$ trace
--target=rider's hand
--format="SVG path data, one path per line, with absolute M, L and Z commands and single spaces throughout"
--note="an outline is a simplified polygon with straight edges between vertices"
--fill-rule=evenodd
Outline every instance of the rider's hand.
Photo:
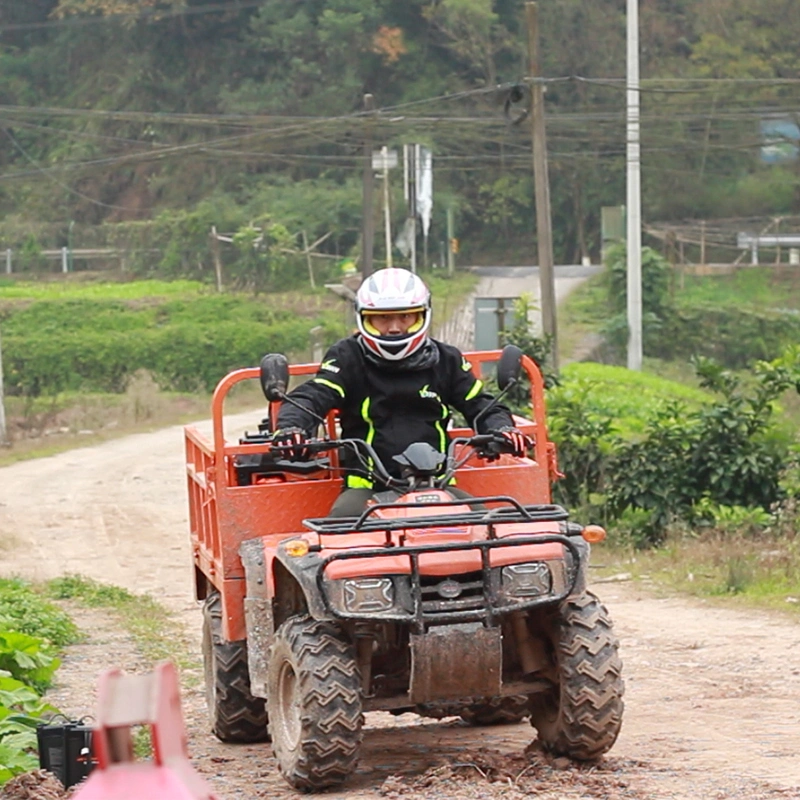
M 292 448 L 286 452 L 290 458 L 298 460 L 305 458 L 309 454 L 305 445 L 308 440 L 306 433 L 302 428 L 292 427 L 276 431 L 272 436 L 272 444 L 276 446 Z
M 495 431 L 501 438 L 505 450 L 514 456 L 521 457 L 526 455 L 527 451 L 533 444 L 532 439 L 517 428 L 511 427 L 506 427 Z

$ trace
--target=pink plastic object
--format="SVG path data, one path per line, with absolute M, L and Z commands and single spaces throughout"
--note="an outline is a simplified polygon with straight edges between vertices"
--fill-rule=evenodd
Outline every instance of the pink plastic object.
M 118 669 L 103 673 L 99 679 L 97 724 L 93 734 L 93 748 L 97 766 L 72 797 L 81 800 L 219 800 L 189 762 L 186 737 L 181 708 L 178 676 L 175 666 L 169 662 L 161 662 L 149 675 L 129 675 Z M 131 726 L 149 726 L 153 752 L 153 761 L 134 761 Z

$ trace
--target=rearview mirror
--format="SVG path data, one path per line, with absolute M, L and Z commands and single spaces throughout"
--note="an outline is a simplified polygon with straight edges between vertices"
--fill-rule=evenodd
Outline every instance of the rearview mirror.
M 514 345 L 508 344 L 503 349 L 498 363 L 497 372 L 497 383 L 500 390 L 504 390 L 519 379 L 521 368 L 521 361 L 523 354 L 520 348 Z
M 263 392 L 268 401 L 279 401 L 284 399 L 288 387 L 289 377 L 289 364 L 285 356 L 281 354 L 267 354 L 262 359 L 260 365 L 260 381 Z

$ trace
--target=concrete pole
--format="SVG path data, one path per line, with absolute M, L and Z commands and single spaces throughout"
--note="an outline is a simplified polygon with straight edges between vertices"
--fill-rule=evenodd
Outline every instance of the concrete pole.
M 627 365 L 630 370 L 641 371 L 643 353 L 642 334 L 641 227 L 640 139 L 639 44 L 638 21 L 638 0 L 627 0 L 627 210 L 627 314 L 629 331 Z
M 362 254 L 361 265 L 363 278 L 369 277 L 373 271 L 374 229 L 374 212 L 373 189 L 374 181 L 372 163 L 373 133 L 373 115 L 370 114 L 365 123 L 362 213 Z M 365 111 L 370 112 L 374 110 L 374 99 L 372 94 L 365 94 L 363 99 Z
M 551 215 L 543 85 L 541 81 L 537 8 L 537 2 L 526 2 L 526 14 L 528 33 L 528 49 L 532 102 L 531 125 L 536 215 L 536 224 L 540 288 L 540 301 L 542 316 L 542 327 L 544 334 L 551 337 L 551 361 L 554 371 L 559 371 L 558 351 Z
M 11 248 L 7 248 L 6 253 L 6 273 L 10 275 L 12 272 L 12 252 Z
M 410 156 L 409 173 L 409 206 L 411 223 L 410 226 L 411 240 L 410 245 L 410 264 L 412 273 L 417 273 L 416 242 L 416 238 L 417 232 L 416 228 L 417 208 L 416 204 L 417 194 L 417 188 L 416 179 L 418 166 L 419 150 L 419 145 L 408 145 L 408 151 Z
M 383 170 L 383 188 L 384 210 L 385 232 L 386 256 L 386 268 L 392 268 L 392 249 L 389 198 L 389 184 L 388 179 L 389 175 L 388 158 L 388 148 L 384 145 L 381 149 L 384 169 Z

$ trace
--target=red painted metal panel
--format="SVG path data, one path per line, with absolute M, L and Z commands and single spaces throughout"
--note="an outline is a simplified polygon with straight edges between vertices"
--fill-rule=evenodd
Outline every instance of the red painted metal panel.
M 233 458 L 238 454 L 266 452 L 268 445 L 229 443 L 224 438 L 223 402 L 231 388 L 241 381 L 259 379 L 259 368 L 248 368 L 233 372 L 220 381 L 212 400 L 213 437 L 210 443 L 193 428 L 186 428 L 186 448 L 190 527 L 195 565 L 223 595 L 223 635 L 229 640 L 245 639 L 243 606 L 244 574 L 238 549 L 244 540 L 263 537 L 268 548 L 284 538 L 303 531 L 302 519 L 326 516 L 341 487 L 341 478 L 299 479 L 290 475 L 287 480 L 243 487 L 237 485 Z M 531 419 L 515 417 L 515 423 L 534 440 L 534 458 L 522 461 L 504 456 L 494 463 L 472 458 L 457 474 L 457 486 L 474 495 L 509 495 L 523 503 L 550 503 L 550 484 L 554 477 L 555 461 L 552 443 L 548 442 L 545 418 L 543 378 L 534 362 L 525 355 L 522 364 L 531 383 Z M 477 378 L 481 376 L 483 363 L 497 361 L 500 351 L 481 351 L 465 354 Z M 313 375 L 318 367 L 317 363 L 290 366 L 292 376 Z M 335 416 L 332 412 L 327 419 L 327 435 L 333 438 L 337 435 Z M 470 429 L 452 430 L 451 435 L 470 435 Z M 269 416 L 274 417 L 277 405 L 272 403 Z

